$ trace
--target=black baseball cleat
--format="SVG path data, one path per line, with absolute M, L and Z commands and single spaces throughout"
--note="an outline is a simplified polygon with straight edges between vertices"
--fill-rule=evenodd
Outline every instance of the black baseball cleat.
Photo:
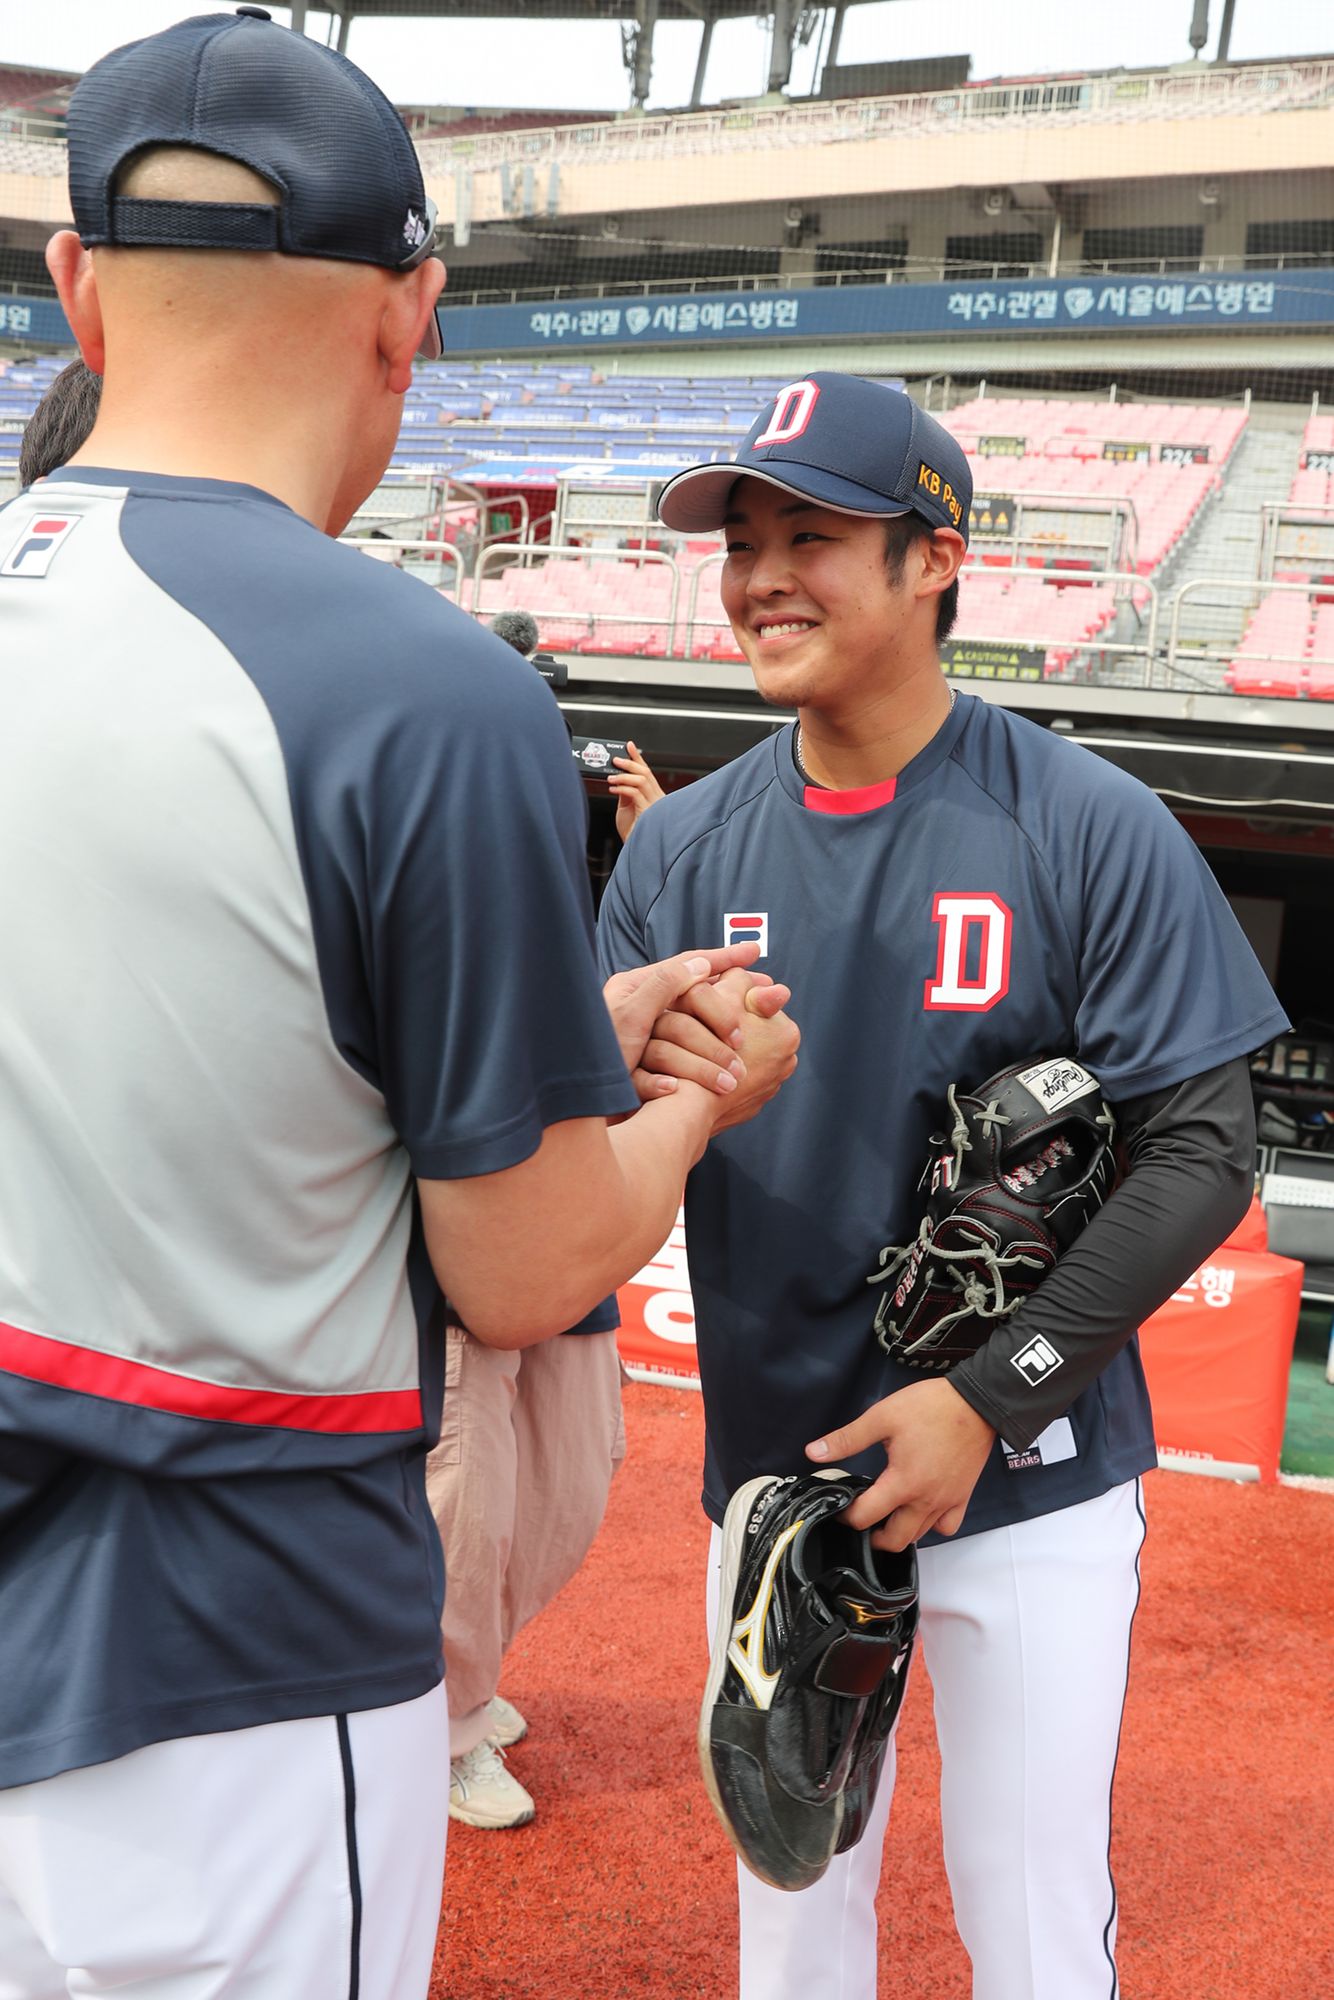
M 899 1555 L 872 1549 L 869 1532 L 850 1529 L 840 1516 L 869 1480 L 830 1468 L 799 1476 L 756 1478 L 738 1490 L 728 1507 L 723 1529 L 720 1610 L 697 1736 L 704 1784 L 728 1837 L 751 1872 L 777 1888 L 799 1890 L 819 1880 L 834 1855 L 856 1844 L 869 1817 L 904 1688 L 918 1620 L 915 1551 Z

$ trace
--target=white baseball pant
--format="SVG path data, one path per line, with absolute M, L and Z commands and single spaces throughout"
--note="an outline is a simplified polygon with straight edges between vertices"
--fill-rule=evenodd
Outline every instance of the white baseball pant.
M 116 1760 L 0 1792 L 0 2000 L 392 2000 L 426 2000 L 440 1914 L 449 1781 L 447 1705 L 442 1684 L 414 1701 L 346 1716 L 304 1719 L 155 1743 Z
M 942 1767 L 941 1803 L 945 1859 L 958 1931 L 973 1965 L 973 2000 L 1120 2000 L 1114 1959 L 1117 1906 L 1110 1866 L 1111 1804 L 1144 1530 L 1141 1490 L 1135 1480 L 1058 1513 L 919 1550 L 920 1648 L 932 1688 Z M 877 1928 L 875 1904 L 896 1769 L 892 1744 L 873 1816 L 862 1841 L 809 1889 L 795 1894 L 770 1888 L 738 1863 L 742 2000 L 877 2000 Z M 709 1633 L 716 1621 L 721 1535 L 715 1528 L 709 1555 Z M 893 1874 L 908 1890 L 914 1857 L 897 1854 Z M 911 1986 L 911 1968 L 904 1966 L 893 1990 Z

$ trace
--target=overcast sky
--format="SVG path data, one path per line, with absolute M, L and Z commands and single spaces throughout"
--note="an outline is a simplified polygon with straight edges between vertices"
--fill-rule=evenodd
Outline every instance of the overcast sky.
M 980 0 L 881 0 L 848 8 L 839 60 L 877 61 L 943 54 L 971 54 L 973 79 L 1084 69 L 1157 66 L 1189 60 L 1190 0 Z M 517 20 L 455 24 L 423 19 L 353 20 L 348 52 L 396 102 L 547 108 L 624 108 L 630 101 L 617 26 L 544 21 L 540 2 L 513 0 Z M 0 9 L 0 61 L 81 71 L 111 47 L 210 8 L 174 0 L 41 0 Z M 1334 0 L 1237 0 L 1230 53 L 1238 59 L 1329 52 L 1334 42 Z M 750 95 L 765 88 L 768 32 L 757 19 L 720 24 L 714 34 L 705 100 Z M 682 22 L 658 28 L 650 108 L 688 102 L 699 43 L 699 27 Z M 816 53 L 815 43 L 797 55 L 792 94 L 809 90 Z M 1211 0 L 1211 40 L 1204 55 L 1212 54 L 1224 0 Z M 323 35 L 329 16 L 311 7 L 307 31 Z M 286 23 L 289 9 L 273 5 L 274 18 Z

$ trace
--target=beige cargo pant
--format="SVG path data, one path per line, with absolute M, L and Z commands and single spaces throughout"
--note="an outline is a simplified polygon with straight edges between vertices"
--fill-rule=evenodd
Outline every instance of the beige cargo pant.
M 579 1567 L 601 1524 L 614 1471 L 625 1451 L 616 1333 L 560 1336 L 523 1351 L 492 1350 L 456 1326 L 447 1329 L 446 1387 L 441 1440 L 426 1462 L 427 1494 L 442 1538 L 447 1576 L 443 1633 L 452 1756 L 464 1755 L 488 1734 L 487 1704 L 498 1689 L 503 1657 L 520 1629 L 549 1603 Z

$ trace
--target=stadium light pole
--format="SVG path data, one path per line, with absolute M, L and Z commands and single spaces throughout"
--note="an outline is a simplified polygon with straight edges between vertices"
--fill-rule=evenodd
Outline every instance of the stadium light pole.
M 659 12 L 659 0 L 635 0 L 635 24 L 623 28 L 623 51 L 625 63 L 632 77 L 632 102 L 635 109 L 642 110 L 646 103 L 651 84 L 654 36 Z
M 768 82 L 768 94 L 779 94 L 790 79 L 792 65 L 796 10 L 796 0 L 775 0 L 773 11 L 773 24 Z
M 1218 45 L 1214 59 L 1215 63 L 1225 63 L 1229 60 L 1230 41 L 1236 0 L 1224 0 L 1222 20 L 1220 25 Z
M 711 15 L 702 19 L 702 30 L 689 107 L 693 110 L 699 108 L 701 103 L 714 25 L 714 20 Z

